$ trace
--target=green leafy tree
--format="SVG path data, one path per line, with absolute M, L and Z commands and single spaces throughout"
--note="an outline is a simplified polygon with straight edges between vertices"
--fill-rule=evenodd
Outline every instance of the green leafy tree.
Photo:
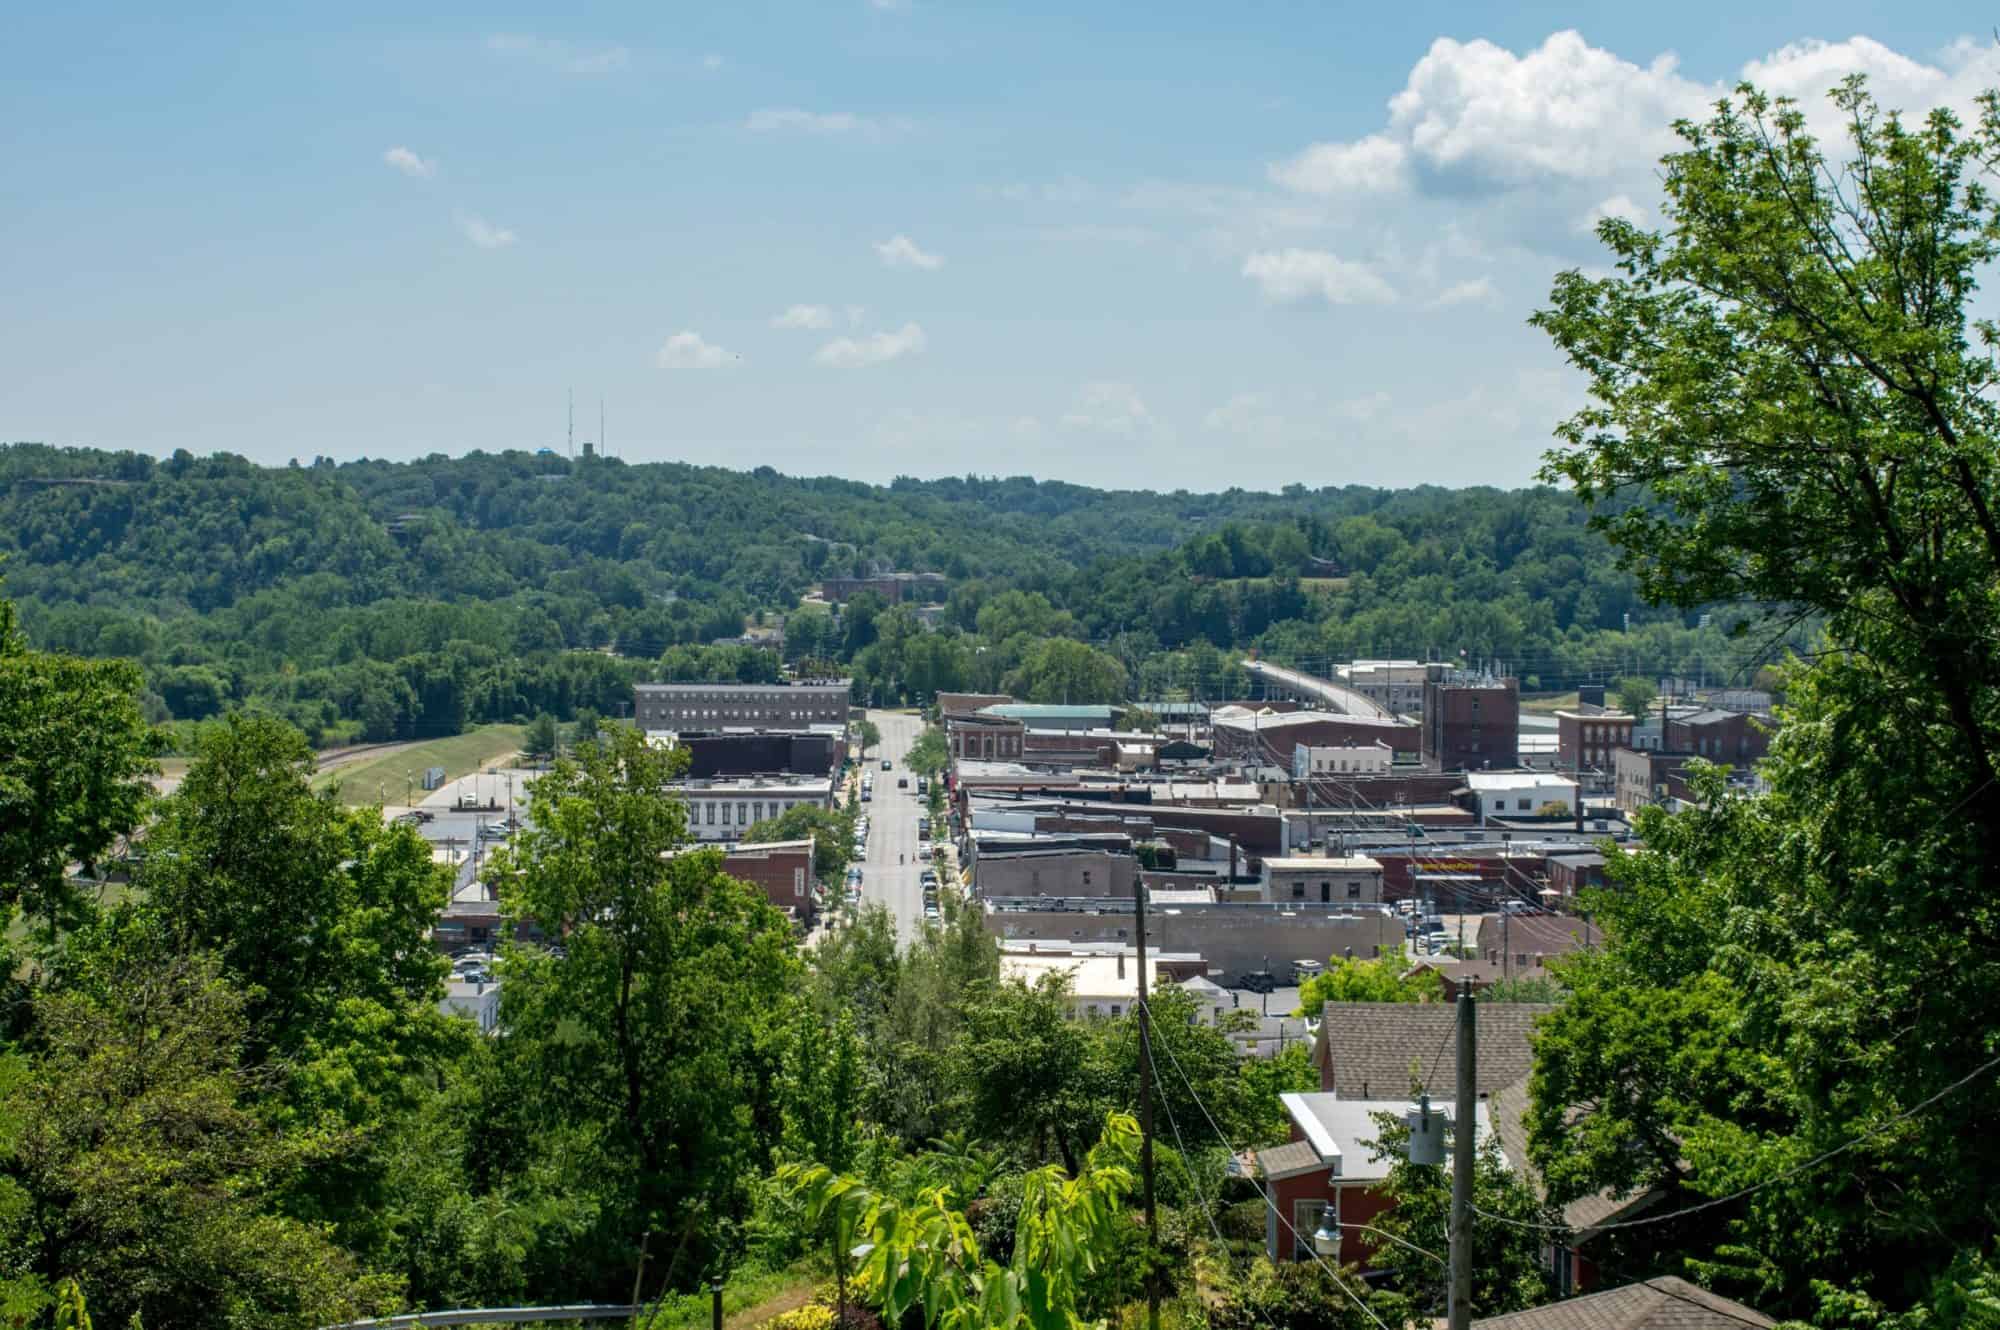
M 85 968 L 74 987 L 35 998 L 38 1049 L 26 1063 L 18 1052 L 0 1064 L 3 1163 L 14 1201 L 0 1221 L 9 1249 L 28 1253 L 43 1287 L 72 1278 L 107 1322 L 220 1328 L 284 1323 L 318 1326 L 394 1307 L 397 1280 L 364 1271 L 317 1226 L 279 1212 L 285 1181 L 314 1165 L 332 1142 L 315 1132 L 282 1130 L 259 1106 L 265 1079 L 245 1067 L 246 1006 L 211 961 L 140 948 Z
M 520 1087 L 543 1122 L 590 1128 L 598 1165 L 594 1183 L 632 1262 L 659 1236 L 667 1252 L 649 1265 L 668 1286 L 698 1268 L 722 1221 L 741 1212 L 747 1179 L 767 1148 L 771 1029 L 797 974 L 790 929 L 760 895 L 722 873 L 719 852 L 691 848 L 684 806 L 665 791 L 685 758 L 655 748 L 629 730 L 557 764 L 537 781 L 527 825 L 489 868 L 508 914 L 564 939 L 561 955 L 517 947 L 503 963 L 502 1016 L 530 1082 Z
M 1115 657 L 1084 643 L 1052 636 L 1030 648 L 1015 671 L 1007 676 L 1003 690 L 1032 702 L 1074 704 L 1114 702 L 1124 698 L 1127 680 L 1125 668 Z
M 1613 689 L 1613 700 L 1618 710 L 1643 719 L 1654 704 L 1657 690 L 1650 680 L 1636 676 L 1627 676 L 1618 680 Z
M 448 897 L 449 876 L 432 861 L 428 845 L 408 827 L 387 827 L 374 809 L 348 810 L 311 788 L 314 758 L 298 731 L 273 718 L 238 713 L 208 728 L 177 792 L 162 802 L 137 881 L 143 892 L 142 915 L 180 950 L 214 952 L 226 977 L 244 993 L 253 1047 L 290 1060 L 328 1055 L 343 1047 L 343 1034 L 369 1029 L 389 1040 L 361 1039 L 349 1049 L 376 1065 L 360 1082 L 380 1091 L 400 1073 L 398 1059 L 427 1038 L 429 1008 L 440 997 L 445 965 L 429 941 L 429 931 Z M 363 1070 L 351 1064 L 336 1083 Z
M 540 713 L 529 723 L 523 735 L 522 752 L 531 762 L 542 763 L 553 761 L 559 751 L 559 738 L 556 722 L 553 716 L 547 713 Z
M 920 1311 L 925 1325 L 949 1330 L 1084 1330 L 1091 1284 L 1130 1231 L 1127 1200 L 1137 1183 L 1138 1125 L 1132 1118 L 1115 1114 L 1106 1119 L 1100 1139 L 1080 1171 L 1047 1166 L 1026 1174 L 1010 1264 L 1003 1267 L 983 1258 L 962 1200 L 943 1187 L 928 1188 L 912 1201 L 903 1201 L 821 1166 L 789 1166 L 780 1175 L 805 1200 L 813 1217 L 838 1216 L 843 1235 L 857 1238 L 868 1247 L 860 1278 L 888 1324 L 901 1324 L 906 1313 Z
M 1559 1223 L 1560 1216 L 1538 1199 L 1531 1183 L 1508 1164 L 1496 1135 L 1482 1136 L 1474 1160 L 1472 1249 L 1473 1255 L 1472 1308 L 1476 1317 L 1491 1317 L 1540 1305 L 1551 1300 L 1555 1293 L 1542 1252 L 1546 1236 L 1531 1225 Z M 1412 1164 L 1407 1158 L 1408 1125 L 1398 1117 L 1380 1112 L 1374 1116 L 1379 1130 L 1370 1159 L 1391 1164 L 1379 1190 L 1393 1203 L 1371 1222 L 1388 1238 L 1350 1231 L 1343 1234 L 1343 1242 L 1364 1238 L 1374 1241 L 1374 1262 L 1393 1273 L 1395 1283 L 1417 1311 L 1443 1312 L 1448 1281 L 1441 1257 L 1448 1251 L 1452 1180 L 1449 1152 L 1446 1166 Z
M 926 728 L 913 744 L 905 759 L 905 766 L 915 774 L 929 778 L 934 778 L 944 771 L 949 763 L 949 751 L 943 731 L 935 726 Z
M 1881 112 L 1858 81 L 1835 91 L 1847 141 L 1830 151 L 1811 139 L 1801 108 L 1743 88 L 1704 123 L 1680 125 L 1681 148 L 1664 161 L 1665 227 L 1656 232 L 1614 219 L 1598 229 L 1617 265 L 1610 277 L 1563 274 L 1537 320 L 1587 378 L 1593 403 L 1565 424 L 1546 474 L 1572 483 L 1646 595 L 1676 607 L 1751 603 L 1823 625 L 1821 649 L 1793 668 L 1762 799 L 1732 797 L 1713 773 L 1700 778 L 1694 809 L 1675 818 L 1641 815 L 1644 850 L 1613 863 L 1614 890 L 1596 894 L 1607 947 L 1564 968 L 1571 993 L 1539 1042 L 1530 1146 L 1558 1202 L 1597 1189 L 1663 1188 L 1668 1204 L 1759 1188 L 1653 1252 L 1751 1290 L 1769 1311 L 1809 1311 L 1832 1290 L 1899 1312 L 1932 1298 L 1949 1268 L 1986 1253 L 2000 1149 L 1990 1094 L 1968 1092 L 1916 1113 L 1990 1058 L 2000 1004 L 1991 902 L 2000 883 L 2000 642 L 1990 630 L 2000 565 L 1993 363 L 1970 299 L 2000 240 L 1994 201 L 1978 177 L 2000 151 L 2000 107 L 1987 96 L 1970 131 L 1943 109 L 1914 122 Z M 1835 1167 L 1803 1167 L 1831 1149 L 1845 1151 Z
M 864 759 L 868 751 L 880 745 L 881 737 L 879 729 L 872 721 L 865 719 L 855 722 L 852 732 L 854 740 Z
M 1072 1018 L 1070 992 L 1063 976 L 1046 976 L 1032 987 L 1017 980 L 989 986 L 966 1001 L 963 1011 L 963 1035 L 950 1046 L 952 1076 L 971 1131 L 981 1139 L 1016 1144 L 1037 1161 L 1059 1156 L 1072 1170 L 1083 1157 L 1115 1091 L 1103 1060 L 1096 1053 L 1091 1026 Z
M 1364 959 L 1346 957 L 1334 962 L 1300 987 L 1300 1009 L 1306 1015 L 1316 1017 L 1326 1002 L 1418 1002 L 1442 1000 L 1442 978 L 1433 967 L 1412 967 L 1400 946 L 1378 958 Z
M 793 804 L 777 816 L 754 824 L 744 831 L 743 840 L 747 843 L 767 843 L 811 839 L 814 844 L 814 864 L 816 876 L 823 884 L 836 885 L 842 881 L 851 858 L 855 816 L 852 810 L 832 810 L 809 804 Z
M 140 710 L 141 675 L 128 661 L 93 661 L 30 650 L 17 629 L 13 605 L 0 599 L 0 924 L 22 913 L 45 943 L 86 918 L 89 905 L 66 871 L 71 863 L 96 864 L 138 823 L 150 791 L 145 778 L 152 773 L 155 744 Z

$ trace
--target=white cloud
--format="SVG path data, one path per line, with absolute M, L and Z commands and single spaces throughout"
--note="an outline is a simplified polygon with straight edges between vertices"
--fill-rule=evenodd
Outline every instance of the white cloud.
M 943 265 L 944 259 L 940 256 L 923 250 L 905 234 L 899 233 L 887 241 L 875 244 L 874 249 L 884 264 L 891 267 L 906 267 L 924 270 L 935 270 Z
M 834 320 L 833 311 L 825 305 L 795 304 L 770 320 L 772 328 L 786 329 L 817 330 L 831 327 Z
M 720 70 L 724 64 L 724 59 L 720 54 L 711 52 L 704 55 L 701 62 L 702 66 L 705 70 L 714 71 Z
M 1242 392 L 1233 395 L 1225 402 L 1206 413 L 1203 424 L 1207 429 L 1239 436 L 1252 437 L 1268 433 L 1284 424 L 1282 417 L 1275 412 L 1272 395 L 1262 392 Z
M 629 49 L 621 45 L 578 45 L 566 41 L 518 33 L 497 33 L 488 37 L 486 45 L 490 51 L 530 62 L 556 73 L 580 76 L 599 76 L 621 71 L 629 66 L 632 57 Z
M 885 121 L 849 112 L 818 112 L 792 107 L 773 107 L 754 110 L 745 119 L 744 128 L 752 132 L 763 133 L 795 132 L 821 136 L 856 135 L 866 137 L 877 137 L 889 131 L 906 127 L 906 122 L 898 120 Z
M 412 178 L 430 178 L 436 173 L 436 160 L 427 160 L 409 148 L 399 145 L 386 150 L 382 156 L 383 163 Z
M 1544 187 L 1549 183 L 1649 179 L 1659 156 L 1676 145 L 1671 125 L 1678 118 L 1702 119 L 1737 79 L 1704 82 L 1684 77 L 1671 53 L 1641 64 L 1589 43 L 1577 32 L 1565 29 L 1520 54 L 1490 41 L 1439 37 L 1409 71 L 1404 87 L 1390 99 L 1383 128 L 1353 140 L 1318 142 L 1268 169 L 1274 182 L 1300 193 L 1328 197 L 1389 191 L 1433 177 L 1450 177 L 1505 189 Z M 1840 42 L 1800 40 L 1744 64 L 1739 75 L 1772 94 L 1797 98 L 1813 131 L 1829 145 L 1845 142 L 1839 115 L 1826 94 L 1850 73 L 1864 73 L 1878 102 L 1914 117 L 1936 106 L 1950 106 L 1966 119 L 1980 91 L 2000 81 L 2000 47 L 1962 38 L 1930 62 L 1911 58 L 1863 35 Z
M 1243 264 L 1242 275 L 1256 281 L 1266 298 L 1281 303 L 1299 303 L 1317 300 L 1333 305 L 1394 303 L 1398 293 L 1366 263 L 1342 259 L 1327 251 L 1289 248 L 1252 253 Z
M 914 323 L 906 323 L 894 332 L 877 332 L 861 338 L 840 337 L 822 346 L 813 358 L 815 363 L 828 367 L 846 369 L 861 368 L 889 362 L 926 350 L 927 339 L 921 327 Z
M 1638 227 L 1646 225 L 1650 216 L 1648 209 L 1635 201 L 1628 194 L 1618 193 L 1603 199 L 1591 207 L 1576 223 L 1576 231 L 1588 233 L 1593 233 L 1600 222 L 1608 218 L 1617 218 Z
M 1060 422 L 1066 428 L 1102 433 L 1128 438 L 1157 435 L 1165 431 L 1164 423 L 1151 413 L 1136 387 L 1129 383 L 1114 381 L 1099 381 L 1081 385 L 1069 411 L 1062 416 Z
M 670 370 L 700 370 L 721 368 L 740 361 L 741 357 L 705 340 L 701 335 L 692 331 L 681 331 L 670 336 L 657 352 L 656 362 L 659 368 Z
M 1321 196 L 1333 196 L 1351 193 L 1385 193 L 1400 190 L 1407 182 L 1408 151 L 1403 144 L 1377 133 L 1351 143 L 1320 143 L 1312 145 L 1288 161 L 1271 165 L 1267 171 L 1274 182 L 1303 193 Z
M 505 248 L 515 244 L 518 238 L 513 230 L 492 224 L 477 216 L 461 215 L 457 220 L 462 233 L 478 248 L 490 250 Z
M 1490 277 L 1481 276 L 1477 278 L 1458 282 L 1445 288 L 1427 302 L 1425 307 L 1435 309 L 1471 303 L 1491 303 L 1498 297 Z
M 860 305 L 847 305 L 844 310 L 848 323 L 852 326 L 861 324 L 866 315 L 867 311 L 865 307 Z

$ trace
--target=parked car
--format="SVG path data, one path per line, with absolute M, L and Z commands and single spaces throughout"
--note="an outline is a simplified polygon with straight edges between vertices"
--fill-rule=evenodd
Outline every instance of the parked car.
M 511 830 L 505 823 L 497 821 L 489 821 L 479 825 L 479 832 L 483 837 L 498 839 L 504 839 L 511 834 Z
M 899 777 L 897 781 L 897 789 L 907 789 L 909 783 L 907 777 Z
M 1316 960 L 1306 959 L 1294 961 L 1292 968 L 1292 982 L 1296 985 L 1301 985 L 1324 971 L 1324 963 Z
M 892 769 L 892 760 L 886 757 L 881 760 L 880 767 L 882 771 L 888 771 Z
M 1237 987 L 1256 993 L 1270 993 L 1275 991 L 1278 985 L 1275 976 L 1268 971 L 1253 971 L 1241 974 L 1238 978 Z
M 916 792 L 919 794 L 927 794 L 929 786 L 928 779 L 920 776 L 917 781 L 916 786 Z

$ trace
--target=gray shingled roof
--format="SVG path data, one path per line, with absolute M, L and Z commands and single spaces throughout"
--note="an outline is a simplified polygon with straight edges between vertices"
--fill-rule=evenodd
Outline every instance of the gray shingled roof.
M 1526 1079 L 1494 1092 L 1489 1101 L 1495 1132 L 1510 1163 L 1540 1192 L 1542 1183 L 1528 1156 L 1525 1116 L 1531 1102 Z M 1584 1235 L 1594 1226 L 1628 1211 L 1634 1214 L 1650 1207 L 1660 1199 L 1657 1193 L 1647 1192 L 1621 1199 L 1608 1190 L 1575 1199 L 1563 1207 L 1563 1222 L 1579 1235 Z
M 1256 1152 L 1256 1158 L 1259 1169 L 1265 1177 L 1281 1176 L 1303 1168 L 1318 1166 L 1321 1160 L 1309 1141 L 1300 1140 Z
M 1412 1072 L 1442 1099 L 1454 1096 L 1456 1087 L 1455 1005 L 1445 1003 L 1327 1003 L 1323 1009 L 1315 1059 L 1331 1058 L 1333 1077 L 1329 1088 L 1347 1098 L 1392 1098 L 1410 1094 Z M 1485 1002 L 1479 1004 L 1477 1090 L 1488 1095 L 1526 1077 L 1531 1069 L 1530 1033 L 1536 1019 L 1556 1008 L 1548 1004 Z
M 1472 1321 L 1475 1330 L 1741 1330 L 1745 1327 L 1772 1328 L 1778 1323 L 1746 1306 L 1714 1294 L 1677 1277 L 1665 1276 L 1521 1312 Z

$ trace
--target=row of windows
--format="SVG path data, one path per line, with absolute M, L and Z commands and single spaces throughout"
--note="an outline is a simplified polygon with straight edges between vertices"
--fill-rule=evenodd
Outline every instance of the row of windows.
M 655 707 L 641 710 L 641 721 L 760 720 L 777 720 L 810 721 L 816 719 L 838 719 L 837 715 L 821 712 L 739 707 L 710 708 L 694 707 Z
M 1363 889 L 1362 883 L 1350 880 L 1345 885 L 1346 899 L 1357 900 L 1362 897 Z M 1327 902 L 1333 900 L 1333 886 L 1331 882 L 1322 880 L 1318 885 L 1320 901 Z M 1305 900 L 1307 892 L 1307 883 L 1302 880 L 1294 880 L 1292 884 L 1292 895 L 1294 899 Z
M 706 801 L 701 804 L 698 820 L 706 825 L 734 826 L 747 827 L 766 819 L 766 801 Z M 773 800 L 768 803 L 769 815 L 775 817 L 804 800 Z

